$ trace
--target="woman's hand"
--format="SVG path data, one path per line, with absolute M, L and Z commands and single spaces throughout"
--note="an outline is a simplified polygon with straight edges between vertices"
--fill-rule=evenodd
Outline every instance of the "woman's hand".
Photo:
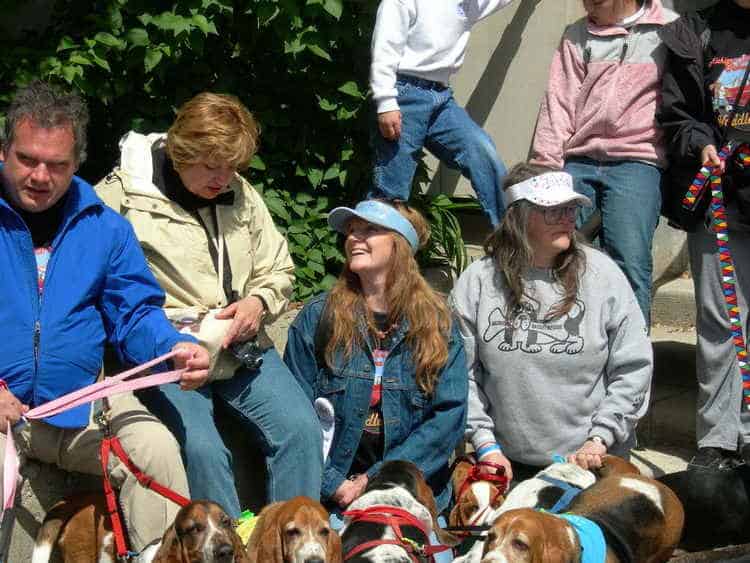
M 381 135 L 388 141 L 396 141 L 401 137 L 402 116 L 400 110 L 395 110 L 378 114 L 378 124 Z
M 567 461 L 588 470 L 598 468 L 602 466 L 602 456 L 607 453 L 607 449 L 603 442 L 593 439 L 589 439 L 578 449 L 576 453 L 568 456 Z
M 206 382 L 209 374 L 210 356 L 207 350 L 200 345 L 190 342 L 179 342 L 172 349 L 178 353 L 172 358 L 177 369 L 187 369 L 180 379 L 180 386 L 182 390 L 193 390 L 198 388 Z
M 226 333 L 222 342 L 222 346 L 225 350 L 234 342 L 244 342 L 256 336 L 260 328 L 262 320 L 266 313 L 265 306 L 262 300 L 256 296 L 251 295 L 241 300 L 234 302 L 215 315 L 216 319 L 234 319 Z
M 346 508 L 363 493 L 368 482 L 368 478 L 366 474 L 362 473 L 352 479 L 348 479 L 343 482 L 342 483 L 334 494 L 332 498 L 341 508 Z
M 711 166 L 713 167 L 720 166 L 723 173 L 725 168 L 725 164 L 721 160 L 718 155 L 717 148 L 713 145 L 708 145 L 703 148 L 701 155 L 701 164 Z
M 0 392 L 0 433 L 5 433 L 8 421 L 12 425 L 19 421 L 22 415 L 29 411 L 29 406 L 22 404 L 4 385 Z
M 502 466 L 505 470 L 505 474 L 509 484 L 513 477 L 513 472 L 510 460 L 500 452 L 496 451 L 493 451 L 480 458 L 479 461 L 488 462 Z M 487 470 L 497 473 L 497 468 L 487 468 Z

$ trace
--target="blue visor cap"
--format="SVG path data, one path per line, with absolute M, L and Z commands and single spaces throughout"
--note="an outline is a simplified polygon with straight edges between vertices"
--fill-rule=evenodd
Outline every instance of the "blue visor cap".
M 412 250 L 412 254 L 415 254 L 419 246 L 417 233 L 410 221 L 403 216 L 392 206 L 376 200 L 366 200 L 361 202 L 353 209 L 345 207 L 338 207 L 331 211 L 328 217 L 329 226 L 342 234 L 346 234 L 346 226 L 351 219 L 356 217 L 368 222 L 378 225 L 401 234 L 408 242 Z

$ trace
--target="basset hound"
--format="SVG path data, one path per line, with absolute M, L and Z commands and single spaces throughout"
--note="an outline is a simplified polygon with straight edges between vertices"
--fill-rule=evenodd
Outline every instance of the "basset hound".
M 58 552 L 63 563 L 117 563 L 113 534 L 104 497 L 100 494 L 86 494 L 66 499 L 56 504 L 47 514 L 37 536 L 32 556 L 32 563 L 48 563 L 53 553 Z M 193 501 L 178 512 L 174 522 L 164 533 L 162 539 L 146 547 L 135 559 L 135 563 L 247 563 L 244 547 L 239 537 L 234 531 L 234 523 L 218 504 L 207 501 Z
M 268 505 L 261 511 L 247 545 L 248 563 L 342 563 L 340 536 L 330 528 L 329 514 L 320 503 L 307 497 L 299 496 L 289 500 Z
M 437 509 L 432 491 L 417 466 L 408 461 L 388 461 L 382 465 L 381 469 L 369 482 L 362 495 L 352 503 L 344 513 L 345 523 L 341 531 L 344 561 L 355 563 L 375 563 L 379 562 L 398 563 L 424 563 L 433 561 L 434 554 L 458 544 L 459 538 L 441 529 L 437 522 Z M 441 545 L 430 545 L 430 532 L 435 533 Z
M 573 501 L 565 514 L 556 515 L 527 508 L 506 511 L 496 520 L 489 532 L 482 556 L 482 563 L 663 563 L 670 558 L 680 538 L 684 520 L 683 508 L 678 498 L 668 487 L 652 479 L 638 475 L 611 475 L 600 480 L 579 494 Z
M 491 524 L 503 512 L 517 508 L 531 508 L 551 510 L 558 506 L 567 505 L 573 495 L 590 486 L 600 477 L 617 474 L 640 474 L 639 470 L 631 463 L 621 458 L 605 454 L 602 467 L 592 472 L 566 462 L 554 463 L 540 471 L 536 476 L 518 483 L 508 492 L 503 489 L 503 481 L 492 475 L 491 468 L 484 468 L 471 457 L 456 463 L 452 475 L 455 503 L 449 517 L 449 527 L 481 527 Z
M 472 455 L 462 458 L 458 458 L 454 464 L 451 476 L 454 496 L 454 505 L 449 516 L 448 523 L 451 528 L 462 528 L 466 530 L 465 535 L 471 535 L 473 529 L 478 529 L 493 521 L 492 515 L 504 502 L 509 483 L 502 470 L 492 464 L 479 461 Z

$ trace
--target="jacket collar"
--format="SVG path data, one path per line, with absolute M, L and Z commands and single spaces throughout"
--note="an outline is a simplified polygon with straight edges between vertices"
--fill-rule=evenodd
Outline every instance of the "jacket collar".
M 653 25 L 662 26 L 668 23 L 665 12 L 660 0 L 645 0 L 647 4 L 646 12 L 630 29 L 643 25 Z M 586 21 L 587 25 L 587 29 L 591 34 L 602 37 L 621 35 L 628 35 L 629 29 L 619 25 L 611 25 L 601 26 L 597 25 L 587 17 Z
M 124 183 L 123 190 L 129 195 L 135 195 L 144 196 L 167 203 L 173 202 L 154 185 L 154 166 L 152 148 L 166 143 L 166 133 L 156 133 L 145 135 L 131 131 L 121 138 L 119 145 L 121 151 L 120 162 L 120 171 L 128 175 L 130 181 Z M 241 181 L 237 173 L 229 184 L 229 189 L 221 195 L 233 193 L 230 197 L 234 197 L 241 185 Z
M 89 208 L 98 206 L 104 208 L 104 204 L 98 196 L 91 185 L 80 177 L 74 175 L 69 186 L 66 200 L 63 210 L 63 220 L 58 235 L 66 229 L 70 222 Z M 11 205 L 4 197 L 0 197 L 0 206 L 5 207 L 14 214 L 18 215 Z M 0 163 L 0 171 L 2 171 L 3 163 Z

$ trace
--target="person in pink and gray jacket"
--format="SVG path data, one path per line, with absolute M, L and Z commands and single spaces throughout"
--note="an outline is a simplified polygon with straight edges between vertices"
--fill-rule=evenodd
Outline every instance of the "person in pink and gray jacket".
M 579 216 L 580 227 L 598 207 L 602 217 L 601 246 L 623 270 L 633 289 L 648 325 L 650 320 L 651 282 L 652 270 L 651 247 L 661 208 L 660 180 L 665 163 L 663 138 L 655 119 L 666 52 L 658 34 L 660 27 L 678 18 L 677 14 L 664 7 L 659 0 L 583 0 L 587 16 L 567 27 L 551 64 L 548 86 L 542 102 L 532 149 L 531 162 L 554 168 L 563 168 L 574 177 L 576 191 L 585 195 L 596 205 Z

